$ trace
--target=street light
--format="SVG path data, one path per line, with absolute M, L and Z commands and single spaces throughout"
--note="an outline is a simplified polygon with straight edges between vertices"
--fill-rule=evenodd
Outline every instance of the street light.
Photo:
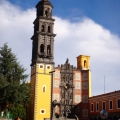
M 106 110 L 102 110 L 100 113 L 100 117 L 103 119 L 106 119 L 108 116 L 108 112 Z
M 100 112 L 101 113 L 97 115 L 97 120 L 98 120 L 98 116 L 99 116 L 103 119 L 106 119 L 108 116 L 108 112 L 106 110 L 103 110 Z

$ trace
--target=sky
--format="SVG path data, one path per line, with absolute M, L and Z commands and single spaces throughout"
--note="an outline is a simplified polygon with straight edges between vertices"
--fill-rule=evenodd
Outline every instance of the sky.
M 104 77 L 105 79 L 105 93 L 112 92 L 116 90 L 120 90 L 120 13 L 120 0 L 61 0 L 50 0 L 54 7 L 53 12 L 53 18 L 55 18 L 54 33 L 58 35 L 55 38 L 55 52 L 54 56 L 55 66 L 59 64 L 65 64 L 66 58 L 70 58 L 69 59 L 70 64 L 76 66 L 77 62 L 76 61 L 76 57 L 80 55 L 87 55 L 91 57 L 91 64 L 90 68 L 92 73 L 92 96 L 98 95 L 104 93 Z M 0 47 L 2 47 L 4 43 L 8 43 L 8 45 L 16 55 L 21 64 L 27 69 L 26 73 L 30 75 L 30 69 L 32 50 L 32 43 L 31 38 L 33 34 L 33 22 L 36 17 L 36 11 L 35 7 L 39 0 L 0 0 Z M 29 76 L 26 80 L 30 80 Z

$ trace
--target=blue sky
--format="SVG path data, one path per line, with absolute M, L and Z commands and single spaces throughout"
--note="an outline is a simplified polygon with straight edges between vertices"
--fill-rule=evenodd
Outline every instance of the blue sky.
M 120 37 L 120 0 L 50 0 L 54 7 L 53 14 L 53 15 L 58 16 L 64 18 L 66 18 L 74 22 L 74 21 L 79 19 L 79 17 L 87 16 L 88 17 L 92 19 L 97 23 L 103 26 L 108 29 L 115 34 L 119 35 Z M 35 7 L 35 6 L 39 0 L 8 0 L 13 4 L 18 5 L 20 7 L 25 10 L 31 8 Z
M 55 51 L 54 55 L 55 67 L 59 64 L 64 64 L 67 58 L 69 58 L 70 63 L 76 67 L 76 57 L 80 55 L 89 55 L 91 58 L 92 83 L 92 95 L 96 95 L 104 93 L 104 76 L 105 76 L 106 91 L 105 92 L 109 92 L 114 91 L 120 89 L 119 84 L 120 86 L 120 0 L 51 0 L 51 2 L 54 6 L 53 13 L 53 17 L 55 20 L 54 33 L 58 35 L 55 38 Z M 13 53 L 17 55 L 18 60 L 27 69 L 26 73 L 30 75 L 30 69 L 32 49 L 32 42 L 30 39 L 33 34 L 33 22 L 36 17 L 36 11 L 35 6 L 40 0 L 0 0 L 0 47 L 7 42 L 9 47 L 12 48 Z M 29 78 L 26 80 L 30 80 L 30 76 Z

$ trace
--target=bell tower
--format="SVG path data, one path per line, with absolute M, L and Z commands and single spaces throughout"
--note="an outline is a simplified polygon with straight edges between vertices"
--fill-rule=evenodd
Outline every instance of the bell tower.
M 53 6 L 49 0 L 40 0 L 36 6 L 36 18 L 33 23 L 34 25 L 34 33 L 31 39 L 32 39 L 32 51 L 31 70 L 31 85 L 32 97 L 30 109 L 29 114 L 29 119 L 32 120 L 41 120 L 50 119 L 51 113 L 51 103 L 52 97 L 51 99 L 52 91 L 51 93 L 52 81 L 50 72 L 54 70 L 54 38 L 56 35 L 53 31 L 55 18 L 54 20 L 52 17 L 52 12 Z
M 53 33 L 54 23 L 55 19 L 52 18 L 52 12 L 53 6 L 50 2 L 49 0 L 41 0 L 36 6 L 37 11 L 36 16 L 36 18 L 34 22 L 33 21 L 34 27 L 34 34 L 31 39 L 32 39 L 33 43 L 32 48 L 32 61 L 31 66 L 35 65 L 37 63 L 43 63 L 50 64 L 54 64 L 54 37 L 57 35 Z

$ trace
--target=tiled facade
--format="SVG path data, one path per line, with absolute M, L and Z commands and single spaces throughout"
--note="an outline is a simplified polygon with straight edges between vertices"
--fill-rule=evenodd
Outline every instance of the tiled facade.
M 81 81 L 81 72 L 77 70 L 75 70 L 74 73 L 74 104 L 77 104 L 82 101 L 81 92 L 82 85 L 81 87 L 82 84 Z M 60 69 L 56 68 L 55 69 L 54 77 L 53 86 L 53 100 L 55 100 L 56 99 L 59 103 L 60 99 L 60 86 L 61 80 Z
M 74 102 L 73 101 L 74 105 L 74 109 L 73 107 L 74 114 L 78 116 L 80 120 L 85 119 L 85 120 L 89 119 L 88 111 L 89 111 L 88 99 L 91 95 L 91 73 L 89 69 L 85 64 L 91 64 L 86 62 L 89 62 L 90 62 L 90 57 L 88 56 L 81 55 L 77 57 L 77 64 L 79 60 L 80 61 L 76 69 L 75 67 L 73 71 L 74 76 L 73 79 L 74 87 L 73 91 L 74 91 L 73 95 L 74 99 L 73 98 Z M 52 98 L 53 100 L 51 101 L 57 100 L 59 103 L 61 99 L 61 92 L 60 88 L 61 80 L 61 75 L 60 71 L 61 67 L 59 66 L 55 68 L 55 70 L 53 80 L 53 94 Z M 87 59 L 89 58 L 89 60 L 86 60 Z M 85 63 L 84 60 L 86 61 Z M 81 69 L 79 68 L 82 67 Z

